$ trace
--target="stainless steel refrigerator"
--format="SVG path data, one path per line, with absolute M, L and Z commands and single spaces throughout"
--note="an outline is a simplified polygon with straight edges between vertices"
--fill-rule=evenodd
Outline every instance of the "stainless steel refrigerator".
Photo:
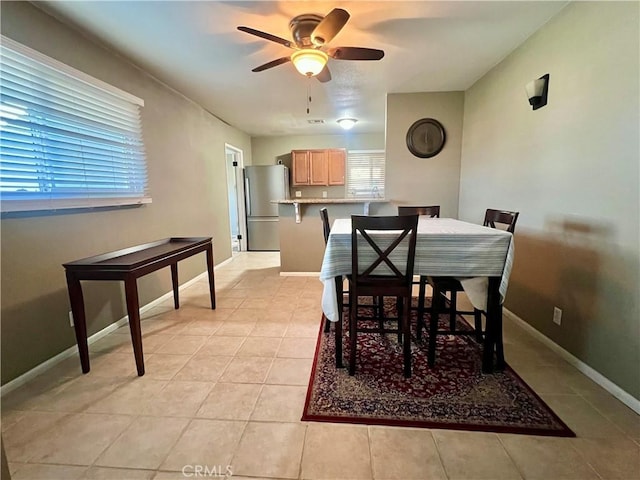
M 248 250 L 255 251 L 280 251 L 278 216 L 278 204 L 271 201 L 289 199 L 289 172 L 287 167 L 283 165 L 273 165 L 271 166 L 249 166 L 244 168 L 245 194 L 247 221 L 247 232 Z

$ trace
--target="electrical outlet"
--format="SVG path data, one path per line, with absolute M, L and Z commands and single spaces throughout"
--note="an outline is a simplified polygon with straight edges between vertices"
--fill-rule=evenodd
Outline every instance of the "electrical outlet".
M 72 311 L 70 311 L 68 312 L 69 322 L 71 327 L 74 327 L 74 320 Z
M 302 197 L 302 192 L 300 191 L 295 191 L 295 197 L 298 198 Z
M 327 198 L 327 191 L 322 191 L 322 198 Z
M 560 308 L 556 307 L 554 307 L 553 320 L 554 323 L 558 325 L 561 325 L 562 315 L 562 311 Z

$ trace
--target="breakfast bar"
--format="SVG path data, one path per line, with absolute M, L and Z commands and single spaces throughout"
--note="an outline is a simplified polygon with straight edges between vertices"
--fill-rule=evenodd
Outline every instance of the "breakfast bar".
M 302 219 L 302 214 L 301 207 L 304 205 L 341 204 L 362 204 L 363 208 L 362 215 L 369 215 L 370 207 L 371 203 L 387 203 L 387 201 L 381 198 L 295 198 L 293 199 L 280 200 L 276 203 L 283 204 L 292 204 L 294 208 L 296 223 L 301 223 Z
M 281 268 L 282 274 L 319 273 L 324 253 L 324 244 L 322 223 L 319 214 L 321 208 L 326 207 L 331 221 L 336 218 L 346 218 L 352 215 L 385 215 L 385 209 L 390 208 L 390 201 L 382 198 L 307 198 L 303 197 L 277 201 L 278 205 L 278 215 Z

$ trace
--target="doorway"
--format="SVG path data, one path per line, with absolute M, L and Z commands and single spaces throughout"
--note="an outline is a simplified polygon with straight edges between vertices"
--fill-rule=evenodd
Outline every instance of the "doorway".
M 242 171 L 243 167 L 243 154 L 242 150 L 225 143 L 225 157 L 227 181 L 227 188 L 229 212 L 229 219 L 232 254 L 238 252 L 247 250 L 246 237 L 246 226 L 244 206 L 243 179 Z

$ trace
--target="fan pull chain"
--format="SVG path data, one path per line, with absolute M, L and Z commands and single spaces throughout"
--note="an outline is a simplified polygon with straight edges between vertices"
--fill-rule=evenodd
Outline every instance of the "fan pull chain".
M 310 93 L 310 83 L 311 77 L 308 77 L 307 90 L 307 104 L 306 113 L 309 114 L 310 114 L 310 104 L 312 100 Z

